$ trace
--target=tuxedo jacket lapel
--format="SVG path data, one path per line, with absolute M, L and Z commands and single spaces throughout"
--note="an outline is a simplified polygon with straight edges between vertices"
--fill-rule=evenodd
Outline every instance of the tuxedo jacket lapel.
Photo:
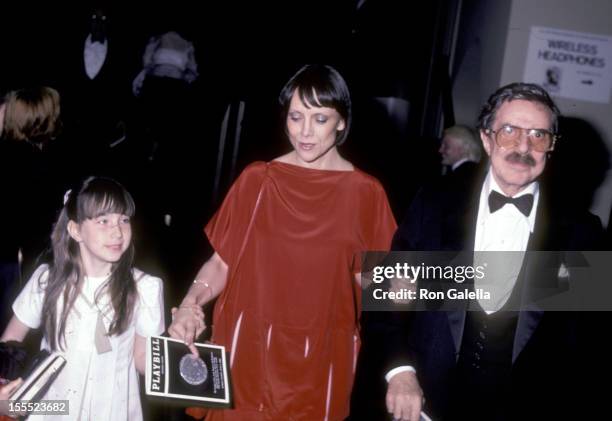
M 463 250 L 474 250 L 475 246 L 475 238 L 477 221 L 479 206 L 480 193 L 480 189 L 477 189 L 472 196 L 472 199 L 468 206 L 467 211 L 465 214 L 464 225 L 465 229 L 464 236 L 464 241 Z
M 515 334 L 513 347 L 512 360 L 513 365 L 538 326 L 545 311 L 533 309 L 535 310 L 527 310 L 519 312 L 517 327 Z
M 520 276 L 522 277 L 521 306 L 524 310 L 520 311 L 515 334 L 512 357 L 513 364 L 524 348 L 538 326 L 544 313 L 538 306 L 532 303 L 531 288 L 537 281 L 539 276 L 545 276 L 541 266 L 537 265 L 540 259 L 534 259 L 530 253 L 526 253 L 524 259 Z M 537 251 L 546 249 L 546 241 L 550 232 L 550 216 L 545 197 L 541 193 L 536 213 L 536 220 L 534 228 L 534 232 L 530 235 L 526 252 Z
M 455 348 L 455 359 L 458 360 L 460 351 L 463 333 L 464 331 L 466 315 L 466 310 L 458 311 L 453 311 L 447 312 L 448 321 L 450 330 L 452 335 Z
M 464 213 L 463 224 L 464 229 L 462 243 L 462 250 L 474 250 L 476 225 L 477 221 L 480 193 L 482 183 L 479 183 L 477 187 L 473 191 Z M 449 326 L 455 347 L 455 356 L 458 360 L 465 325 L 466 315 L 466 310 L 449 311 L 447 314 Z M 466 261 L 467 266 L 473 264 L 473 253 L 472 258 Z

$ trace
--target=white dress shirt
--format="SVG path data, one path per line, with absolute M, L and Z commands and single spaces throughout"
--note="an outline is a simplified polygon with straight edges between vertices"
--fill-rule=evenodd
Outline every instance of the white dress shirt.
M 506 196 L 501 189 L 490 171 L 486 177 L 481 190 L 476 228 L 474 255 L 474 266 L 481 266 L 486 263 L 485 279 L 474 278 L 474 285 L 476 289 L 481 288 L 491 293 L 491 299 L 479 302 L 488 315 L 500 309 L 506 302 L 510 296 L 515 285 L 522 266 L 523 259 L 528 243 L 530 235 L 534 231 L 536 210 L 539 199 L 539 186 L 537 182 L 532 182 L 514 197 L 518 197 L 528 194 L 533 194 L 534 198 L 533 205 L 530 213 L 527 217 L 514 205 L 508 203 L 494 213 L 490 212 L 488 201 L 489 194 L 494 191 Z M 508 253 L 477 253 L 479 252 L 510 252 Z
M 89 78 L 93 80 L 99 73 L 106 59 L 108 48 L 108 43 L 106 38 L 103 43 L 97 41 L 92 43 L 91 34 L 85 39 L 84 54 L 84 61 L 86 73 Z

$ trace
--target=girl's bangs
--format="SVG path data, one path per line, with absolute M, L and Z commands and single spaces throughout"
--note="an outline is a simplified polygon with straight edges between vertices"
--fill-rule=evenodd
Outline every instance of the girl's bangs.
M 135 207 L 131 198 L 118 191 L 110 192 L 92 192 L 89 194 L 83 194 L 78 215 L 78 220 L 91 219 L 103 215 L 112 213 L 125 215 L 129 217 L 133 216 L 135 212 Z

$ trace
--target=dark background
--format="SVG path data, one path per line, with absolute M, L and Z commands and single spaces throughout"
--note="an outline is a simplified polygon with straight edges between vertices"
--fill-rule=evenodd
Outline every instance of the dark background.
M 439 113 L 434 104 L 440 92 L 435 63 L 444 52 L 441 44 L 448 35 L 446 20 L 455 2 L 438 0 L 420 3 L 418 8 L 411 2 L 381 0 L 364 2 L 358 10 L 356 1 L 252 2 L 231 0 L 220 2 L 173 2 L 163 5 L 125 5 L 129 2 L 97 2 L 106 5 L 110 37 L 109 50 L 121 48 L 121 69 L 117 74 L 116 85 L 122 87 L 128 99 L 122 99 L 122 107 L 131 100 L 129 89 L 131 82 L 141 68 L 142 53 L 149 36 L 169 30 L 176 30 L 195 44 L 200 76 L 193 88 L 190 105 L 196 125 L 191 142 L 211 145 L 211 155 L 215 155 L 223 112 L 231 101 L 246 101 L 238 169 L 255 159 L 271 159 L 286 151 L 287 147 L 279 136 L 276 115 L 276 98 L 285 81 L 303 64 L 316 62 L 334 65 L 347 79 L 354 98 L 355 122 L 351 138 L 342 151 L 361 168 L 373 173 L 385 182 L 395 210 L 400 213 L 415 184 L 426 176 L 420 168 L 431 163 L 420 153 L 437 149 L 437 145 L 428 145 L 440 130 L 434 122 Z M 39 84 L 46 84 L 58 88 L 64 100 L 64 116 L 80 105 L 69 96 L 75 85 L 75 75 L 82 61 L 82 39 L 86 33 L 92 2 L 68 6 L 65 2 L 43 3 L 22 2 L 18 5 L 2 5 L 1 26 L 3 44 L 0 89 L 4 90 Z M 374 101 L 373 97 L 397 97 L 407 100 L 410 106 L 408 116 L 402 116 L 401 127 Z M 402 166 L 400 177 L 397 166 Z
M 85 175 L 108 174 L 122 182 L 136 198 L 141 225 L 137 230 L 138 263 L 143 269 L 172 279 L 190 279 L 201 263 L 207 247 L 200 230 L 218 206 L 231 182 L 247 164 L 255 160 L 271 160 L 289 150 L 278 119 L 277 96 L 287 79 L 306 63 L 327 63 L 337 68 L 348 82 L 353 97 L 354 122 L 351 134 L 340 152 L 357 166 L 379 178 L 385 187 L 396 216 L 399 220 L 417 188 L 440 173 L 438 150 L 443 91 L 448 84 L 447 66 L 457 1 L 435 0 L 421 3 L 417 9 L 412 2 L 383 0 L 359 2 L 355 1 L 250 2 L 233 0 L 220 2 L 176 2 L 160 5 L 105 1 L 69 5 L 65 2 L 2 4 L 0 18 L 0 36 L 3 40 L 0 91 L 47 84 L 58 89 L 62 98 L 63 134 L 52 147 L 56 159 L 51 166 L 60 191 Z M 142 68 L 142 54 L 148 38 L 173 29 L 194 43 L 200 77 L 184 91 L 134 98 L 130 83 Z M 106 9 L 109 47 L 106 65 L 113 75 L 98 91 L 90 89 L 83 75 L 83 43 L 88 30 L 92 9 L 97 3 Z M 126 124 L 127 140 L 112 150 L 107 147 L 114 130 L 82 118 L 86 113 L 98 113 L 111 122 L 122 121 Z M 218 165 L 219 141 L 223 117 L 230 105 L 224 160 Z M 376 97 L 395 97 L 408 103 L 407 111 L 388 110 Z M 238 151 L 233 151 L 239 101 L 245 102 Z M 172 215 L 172 230 L 160 223 L 165 214 Z

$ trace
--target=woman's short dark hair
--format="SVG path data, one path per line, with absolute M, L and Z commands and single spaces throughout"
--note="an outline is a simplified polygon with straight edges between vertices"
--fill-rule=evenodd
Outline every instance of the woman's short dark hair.
M 352 122 L 351 100 L 349 90 L 345 81 L 338 71 L 332 67 L 327 65 L 322 65 L 310 64 L 303 67 L 286 83 L 279 96 L 279 101 L 282 111 L 282 116 L 283 122 L 286 122 L 290 102 L 294 92 L 298 91 L 301 100 L 305 106 L 316 106 L 332 108 L 338 112 L 345 122 L 345 126 L 344 130 L 337 132 L 336 145 L 341 145 L 346 139 Z
M 478 127 L 482 130 L 492 129 L 492 125 L 495 118 L 496 113 L 503 103 L 514 100 L 524 100 L 542 104 L 550 110 L 552 118 L 552 124 L 551 131 L 556 134 L 558 127 L 558 118 L 560 115 L 560 111 L 546 91 L 540 85 L 529 83 L 513 83 L 500 88 L 490 96 L 487 102 L 483 107 L 478 118 Z

